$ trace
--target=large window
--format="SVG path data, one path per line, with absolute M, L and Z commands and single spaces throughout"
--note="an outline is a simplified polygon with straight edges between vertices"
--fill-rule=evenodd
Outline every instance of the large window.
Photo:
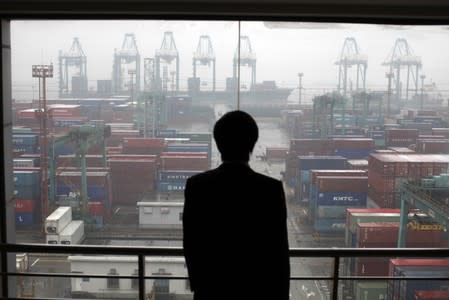
M 446 222 L 449 163 L 449 82 L 447 78 L 449 32 L 446 26 L 408 26 L 283 22 L 189 21 L 21 21 L 11 21 L 13 148 L 15 214 L 14 233 L 18 243 L 28 243 L 142 246 L 181 246 L 183 193 L 188 176 L 220 166 L 221 160 L 211 134 L 215 121 L 228 111 L 238 109 L 247 110 L 256 120 L 260 129 L 260 137 L 249 164 L 256 171 L 283 181 L 287 204 L 290 247 L 447 247 L 448 241 Z M 71 290 L 55 288 L 55 295 L 48 295 L 47 280 L 24 279 L 17 290 L 23 295 L 32 290 L 35 296 L 47 297 L 89 292 L 89 296 L 134 298 L 139 281 L 131 279 L 120 285 L 118 278 L 109 278 L 105 288 L 120 290 L 124 293 L 106 294 L 105 289 L 86 280 L 72 280 Z M 353 258 L 344 261 L 342 268 L 347 275 L 385 275 L 391 263 L 389 259 L 366 260 Z M 329 259 L 292 259 L 292 275 L 328 276 Z M 293 299 L 320 297 L 327 300 L 330 287 L 326 281 L 294 282 L 292 289 Z M 161 278 L 147 285 L 148 293 L 190 295 L 188 285 Z M 187 274 L 182 261 L 160 259 L 149 263 L 149 274 Z M 57 258 L 40 259 L 33 256 L 27 266 L 27 271 L 48 270 L 48 261 L 59 266 L 54 272 L 70 269 L 76 259 L 56 264 Z M 380 291 L 377 298 L 386 296 L 386 281 L 369 286 L 356 281 L 345 286 L 347 296 L 374 290 Z M 134 261 L 121 261 L 121 269 L 113 269 L 106 258 L 103 265 L 106 274 L 137 274 Z

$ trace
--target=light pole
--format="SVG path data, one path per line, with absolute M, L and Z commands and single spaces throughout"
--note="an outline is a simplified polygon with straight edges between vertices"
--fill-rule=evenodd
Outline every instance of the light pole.
M 134 75 L 136 74 L 136 70 L 128 70 L 128 74 L 129 74 L 131 78 L 130 81 L 130 85 L 131 103 L 131 108 L 132 120 L 134 123 Z
M 420 106 L 420 110 L 423 110 L 424 94 L 424 79 L 427 77 L 424 75 L 422 75 L 420 76 L 421 80 L 421 89 Z
M 386 78 L 388 79 L 388 83 L 387 100 L 387 117 L 391 116 L 390 115 L 391 96 L 391 81 L 394 76 L 395 75 L 391 72 L 387 73 L 386 74 Z
M 301 71 L 299 74 L 298 72 L 299 82 L 299 103 L 300 107 L 302 103 L 301 99 L 302 101 L 302 78 L 304 74 Z
M 44 223 L 45 218 L 47 217 L 49 208 L 48 203 L 48 152 L 47 148 L 48 144 L 47 120 L 49 116 L 47 109 L 46 96 L 46 78 L 53 78 L 53 65 L 51 64 L 49 65 L 32 65 L 32 78 L 39 78 L 39 87 L 42 83 L 42 89 L 40 89 L 39 98 L 39 108 L 36 112 L 38 117 L 40 121 L 40 155 L 41 177 L 41 186 L 42 216 L 42 226 L 43 232 L 45 232 Z

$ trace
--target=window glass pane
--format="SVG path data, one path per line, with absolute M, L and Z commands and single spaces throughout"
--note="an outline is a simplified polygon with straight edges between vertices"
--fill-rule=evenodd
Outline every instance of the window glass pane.
M 289 247 L 415 247 L 422 248 L 447 246 L 449 138 L 447 65 L 448 31 L 445 26 L 402 26 L 347 24 L 270 22 L 166 21 L 24 21 L 11 22 L 12 69 L 15 225 L 16 242 L 76 245 L 157 246 L 181 246 L 185 182 L 191 175 L 220 166 L 221 158 L 212 136 L 213 125 L 225 113 L 238 108 L 251 113 L 259 127 L 259 139 L 251 156 L 250 165 L 254 170 L 282 181 L 287 202 Z M 37 297 L 109 297 L 119 290 L 134 296 L 138 287 L 136 279 L 101 279 L 103 290 L 97 288 L 97 279 L 84 277 L 72 278 L 70 290 L 59 290 L 70 279 L 28 279 L 18 283 Z M 387 276 L 391 258 L 367 259 L 361 257 L 343 259 L 340 268 L 343 275 Z M 296 259 L 292 261 L 292 275 L 330 276 L 334 268 L 329 258 Z M 327 279 L 292 282 L 293 298 L 329 298 L 332 285 Z M 166 274 L 185 276 L 187 271 L 182 258 L 164 261 L 160 256 L 146 271 L 147 276 Z M 186 280 L 148 279 L 147 292 L 190 294 Z M 45 272 L 80 271 L 64 255 L 26 262 L 26 266 L 37 268 L 47 260 L 51 266 L 36 270 Z M 343 292 L 354 299 L 373 290 L 385 297 L 386 281 L 365 285 L 360 281 L 345 282 Z M 136 276 L 135 261 L 123 268 L 116 268 L 117 275 Z M 101 269 L 105 275 L 113 268 L 106 260 Z M 24 263 L 26 256 L 17 255 L 18 266 Z M 401 268 L 396 275 L 412 276 Z M 233 207 L 226 209 L 232 221 Z

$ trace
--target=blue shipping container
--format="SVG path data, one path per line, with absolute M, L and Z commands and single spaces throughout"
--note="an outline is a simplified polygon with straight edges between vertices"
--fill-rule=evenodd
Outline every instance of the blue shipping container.
M 158 182 L 157 187 L 158 187 L 158 191 L 162 192 L 179 191 L 184 191 L 185 189 L 185 182 Z
M 107 198 L 107 189 L 105 186 L 99 185 L 88 185 L 87 188 L 87 193 L 89 200 L 95 201 L 99 201 L 103 200 Z M 81 190 L 80 186 L 72 185 L 57 185 L 56 192 L 57 195 L 68 195 L 72 192 L 81 192 Z
M 29 226 L 34 225 L 35 221 L 35 217 L 34 213 L 16 213 L 15 218 L 16 222 L 16 226 Z
M 344 233 L 345 229 L 345 219 L 327 219 L 321 218 L 323 219 L 316 219 L 314 223 L 314 229 L 316 232 L 323 233 Z
M 39 185 L 31 185 L 29 186 L 20 186 L 14 187 L 14 198 L 17 199 L 39 199 L 40 195 L 40 190 Z
M 39 185 L 40 181 L 40 176 L 39 171 L 18 171 L 16 170 L 12 172 L 14 177 L 13 176 L 14 185 L 17 186 L 22 186 Z
M 318 191 L 317 194 L 316 205 L 333 205 L 348 206 L 352 206 L 359 207 L 366 206 L 367 200 L 367 192 L 324 192 L 322 193 Z
M 21 145 L 34 146 L 39 144 L 39 139 L 38 135 L 34 134 L 13 134 L 13 138 L 12 139 L 13 145 Z
M 199 173 L 202 171 L 159 171 L 158 175 L 158 179 L 161 181 L 174 182 L 172 181 L 179 182 L 184 182 L 189 178 L 194 175 Z
M 366 149 L 354 150 L 340 149 L 336 149 L 335 152 L 335 154 L 346 158 L 349 159 L 363 159 L 368 157 L 371 152 L 373 152 L 374 149 Z

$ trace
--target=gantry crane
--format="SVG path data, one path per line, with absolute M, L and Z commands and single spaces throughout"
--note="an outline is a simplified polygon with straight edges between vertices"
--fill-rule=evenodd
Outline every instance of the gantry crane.
M 120 50 L 114 49 L 113 75 L 112 78 L 113 89 L 115 93 L 121 93 L 128 92 L 132 93 L 135 91 L 140 91 L 140 80 L 141 76 L 140 69 L 140 56 L 137 45 L 135 35 L 132 33 L 126 33 Z M 133 82 L 133 78 L 135 75 L 135 85 Z
M 349 78 L 348 69 L 354 66 L 356 67 L 356 91 L 365 90 L 366 84 L 367 58 L 365 55 L 362 55 L 359 47 L 354 37 L 349 37 L 345 39 L 339 58 L 335 64 L 339 66 L 338 81 L 338 92 L 346 97 L 348 93 L 348 84 Z
M 59 64 L 59 97 L 82 97 L 86 96 L 88 91 L 87 68 L 87 58 L 82 48 L 78 37 L 75 37 L 69 50 L 66 52 L 59 51 L 59 58 L 58 56 Z
M 84 220 L 89 223 L 87 218 L 88 214 L 87 178 L 87 172 L 86 157 L 89 147 L 99 144 L 102 146 L 103 154 L 104 166 L 107 167 L 105 147 L 105 139 L 110 136 L 111 132 L 110 126 L 106 125 L 92 124 L 94 125 L 82 125 L 71 128 L 67 135 L 54 138 L 49 149 L 50 162 L 49 167 L 50 191 L 49 196 L 51 209 L 55 208 L 56 198 L 56 163 L 58 156 L 55 150 L 59 147 L 66 144 L 74 144 L 76 157 L 80 161 L 81 181 L 80 192 L 82 207 L 82 212 Z
M 255 53 L 252 48 L 249 37 L 247 36 L 240 36 L 240 41 L 234 54 L 233 63 L 233 81 L 236 88 L 240 89 L 241 87 L 237 86 L 238 78 L 237 79 L 238 73 L 238 68 L 241 68 L 243 66 L 248 66 L 251 70 L 251 74 L 250 89 L 254 91 L 256 84 L 256 57 Z
M 326 138 L 334 134 L 335 130 L 334 111 L 337 107 L 341 108 L 343 113 L 342 116 L 343 120 L 345 117 L 345 113 L 347 98 L 339 94 L 334 92 L 313 98 L 313 132 L 317 134 L 319 138 Z M 344 135 L 345 130 L 345 126 L 343 122 L 343 126 L 342 130 Z
M 393 82 L 394 83 L 395 99 L 399 102 L 402 98 L 402 92 L 403 88 L 401 78 L 401 70 L 403 67 L 407 67 L 406 80 L 406 85 L 405 89 L 406 95 L 404 100 L 409 101 L 409 91 L 413 91 L 416 96 L 418 94 L 419 86 L 419 71 L 422 66 L 421 57 L 413 55 L 413 52 L 406 39 L 402 38 L 398 38 L 390 54 L 382 65 L 390 67 L 387 75 L 394 79 Z M 412 81 L 413 88 L 410 88 L 410 81 Z
M 179 54 L 174 39 L 173 32 L 169 31 L 164 32 L 164 37 L 160 49 L 156 50 L 155 61 L 155 80 L 157 81 L 157 85 L 161 87 L 164 92 L 166 92 L 169 78 L 168 77 L 169 72 L 168 67 L 171 66 L 172 62 L 175 61 L 175 71 L 170 72 L 172 76 L 172 91 L 178 93 L 179 91 Z M 162 73 L 163 73 L 161 78 L 161 66 L 162 68 Z
M 352 98 L 353 102 L 352 109 L 354 111 L 359 109 L 363 112 L 360 116 L 359 123 L 358 125 L 361 127 L 366 127 L 367 123 L 366 121 L 368 116 L 373 115 L 377 117 L 377 124 L 383 124 L 383 114 L 382 110 L 383 100 L 383 95 L 379 93 L 362 91 L 358 92 L 352 94 Z M 373 102 L 375 106 L 377 103 L 377 107 L 373 107 Z
M 216 87 L 216 59 L 211 40 L 208 35 L 201 35 L 198 43 L 197 48 L 193 56 L 193 79 L 196 80 L 197 78 L 197 66 L 205 66 L 209 67 L 212 63 L 212 77 L 213 75 L 212 84 L 212 89 L 215 93 Z

